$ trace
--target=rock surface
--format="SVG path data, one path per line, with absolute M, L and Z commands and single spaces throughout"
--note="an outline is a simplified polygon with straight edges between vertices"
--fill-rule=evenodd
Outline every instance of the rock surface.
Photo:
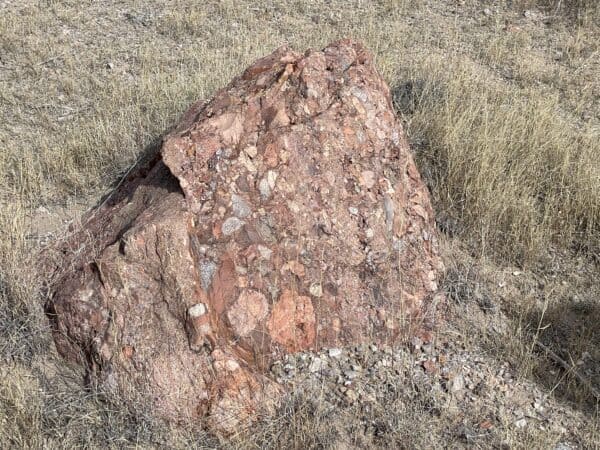
M 157 414 L 177 422 L 207 416 L 208 425 L 227 433 L 262 409 L 271 407 L 282 389 L 270 372 L 272 363 L 289 353 L 332 347 L 337 348 L 364 342 L 386 345 L 403 340 L 433 327 L 441 297 L 436 284 L 443 267 L 438 255 L 433 216 L 427 192 L 414 163 L 399 122 L 394 115 L 387 86 L 374 67 L 370 54 L 359 44 L 345 40 L 303 55 L 284 47 L 257 61 L 210 101 L 194 104 L 151 159 L 137 168 L 111 197 L 89 214 L 68 236 L 42 255 L 42 269 L 48 284 L 47 312 L 52 321 L 57 349 L 66 357 L 86 365 L 91 379 L 110 389 L 149 401 Z

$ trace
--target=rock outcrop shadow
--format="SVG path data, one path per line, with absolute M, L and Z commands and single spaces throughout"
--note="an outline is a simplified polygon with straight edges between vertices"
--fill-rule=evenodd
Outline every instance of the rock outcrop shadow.
M 532 376 L 557 398 L 577 407 L 587 414 L 597 419 L 600 409 L 600 304 L 597 298 L 589 297 L 576 301 L 572 299 L 553 304 L 545 311 L 536 311 L 528 314 L 527 321 L 531 330 L 541 329 L 534 342 L 532 356 L 535 360 Z
M 453 249 L 454 260 L 450 262 L 443 283 L 452 317 L 448 324 L 498 362 L 496 368 L 507 373 L 511 380 L 519 380 L 530 384 L 531 395 L 542 409 L 549 397 L 558 400 L 553 407 L 577 410 L 595 420 L 598 416 L 600 381 L 600 309 L 597 298 L 597 289 L 593 286 L 563 285 L 560 280 L 552 279 L 552 286 L 546 286 L 547 282 L 530 272 L 504 270 L 494 264 L 486 266 L 457 249 Z M 543 415 L 543 409 L 535 412 Z

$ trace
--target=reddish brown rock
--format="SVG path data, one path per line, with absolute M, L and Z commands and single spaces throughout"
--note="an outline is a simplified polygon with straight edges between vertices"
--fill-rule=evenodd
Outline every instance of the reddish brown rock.
M 298 295 L 298 293 L 290 290 L 285 290 L 280 297 L 274 304 L 272 308 L 272 312 L 267 323 L 267 328 L 270 338 L 275 342 L 283 346 L 286 351 L 293 352 L 311 348 L 315 341 L 316 333 L 316 329 L 315 325 L 316 321 L 314 308 L 310 297 Z
M 340 41 L 322 50 L 299 54 L 284 47 L 258 61 L 209 101 L 194 104 L 152 157 L 137 169 L 107 201 L 87 215 L 81 224 L 41 258 L 49 289 L 47 310 L 53 324 L 57 348 L 64 356 L 86 365 L 92 378 L 119 392 L 134 393 L 151 402 L 159 415 L 176 421 L 205 416 L 214 428 L 229 431 L 264 407 L 270 407 L 279 386 L 265 374 L 271 362 L 285 353 L 365 342 L 392 343 L 432 327 L 438 302 L 437 281 L 443 268 L 437 253 L 436 234 L 428 194 L 413 161 L 401 127 L 392 109 L 389 91 L 364 48 L 352 41 Z

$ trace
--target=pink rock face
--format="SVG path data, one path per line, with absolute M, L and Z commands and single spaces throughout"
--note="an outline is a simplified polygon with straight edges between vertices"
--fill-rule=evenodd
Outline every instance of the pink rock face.
M 316 339 L 316 322 L 315 313 L 311 298 L 306 296 L 301 296 L 296 292 L 289 290 L 285 290 L 273 306 L 271 315 L 267 324 L 267 329 L 272 340 L 284 347 L 287 352 L 294 352 L 310 348 Z
M 267 316 L 269 309 L 269 304 L 266 298 L 261 292 L 253 290 L 243 290 L 237 300 L 227 312 L 227 318 L 234 332 L 238 337 L 242 338 L 247 336 L 258 327 Z
M 263 408 L 270 409 L 280 387 L 267 376 L 270 363 L 288 352 L 368 342 L 392 344 L 433 325 L 438 302 L 437 281 L 442 269 L 429 199 L 391 105 L 389 90 L 362 45 L 345 40 L 303 55 L 284 47 L 257 61 L 210 101 L 194 104 L 151 159 L 139 167 L 103 205 L 87 214 L 80 226 L 41 258 L 49 289 L 47 311 L 54 327 L 57 348 L 64 356 L 86 365 L 91 376 L 109 388 L 150 401 L 158 415 L 178 422 L 206 416 L 211 427 L 228 432 Z

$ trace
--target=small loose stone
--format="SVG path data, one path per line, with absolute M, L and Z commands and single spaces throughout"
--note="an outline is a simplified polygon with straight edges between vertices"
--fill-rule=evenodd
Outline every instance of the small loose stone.
M 328 355 L 332 358 L 339 358 L 342 354 L 342 350 L 338 348 L 332 348 L 328 350 Z
M 344 376 L 345 376 L 347 380 L 352 380 L 358 377 L 359 373 L 358 371 L 352 370 L 348 370 L 344 371 Z
M 349 389 L 345 392 L 345 395 L 349 403 L 353 403 L 358 400 L 358 395 L 355 390 Z
M 520 429 L 524 428 L 527 426 L 527 422 L 525 418 L 522 418 L 515 421 L 515 426 Z
M 309 367 L 309 371 L 312 373 L 318 372 L 322 370 L 325 365 L 325 362 L 321 359 L 317 357 L 311 363 Z

